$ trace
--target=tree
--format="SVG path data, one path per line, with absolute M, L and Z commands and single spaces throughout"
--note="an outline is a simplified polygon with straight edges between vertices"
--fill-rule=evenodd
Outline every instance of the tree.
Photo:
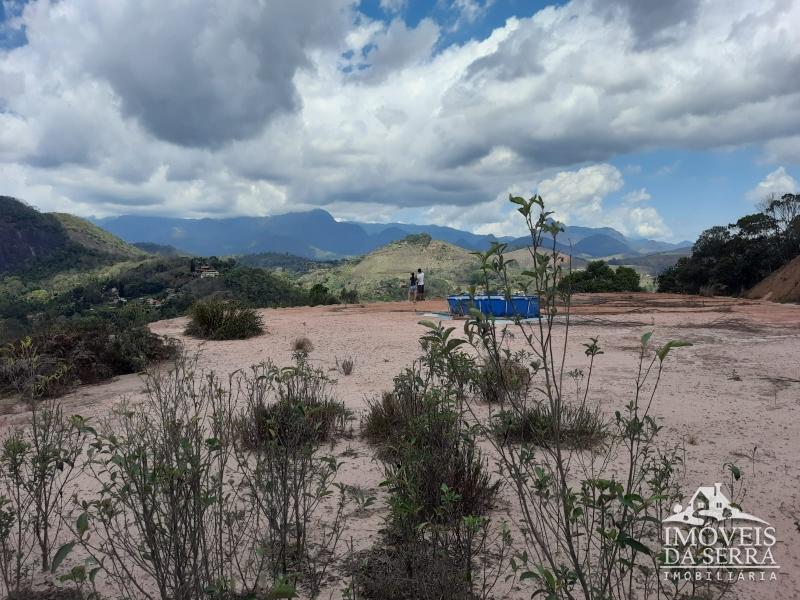
M 762 212 L 770 216 L 779 227 L 781 231 L 785 231 L 790 228 L 796 219 L 800 218 L 800 194 L 788 193 L 779 198 L 774 193 L 761 202 Z
M 590 261 L 584 271 L 575 271 L 564 277 L 560 284 L 562 290 L 575 293 L 588 292 L 603 292 L 640 291 L 640 276 L 635 270 L 629 267 L 620 266 L 615 270 L 604 261 Z
M 800 196 L 793 194 L 785 194 L 780 198 L 773 196 L 765 199 L 760 205 L 761 211 L 741 217 L 734 223 L 724 226 L 716 226 L 703 231 L 693 247 L 692 256 L 679 260 L 677 264 L 663 272 L 657 279 L 659 292 L 698 293 L 704 289 L 710 289 L 717 293 L 738 295 L 744 292 L 800 253 Z

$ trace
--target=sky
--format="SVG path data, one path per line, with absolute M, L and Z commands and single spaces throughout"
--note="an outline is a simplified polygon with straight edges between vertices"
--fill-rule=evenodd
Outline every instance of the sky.
M 612 226 L 630 236 L 676 241 L 693 240 L 706 227 L 736 221 L 769 195 L 800 191 L 800 2 L 793 0 L 577 0 L 555 4 L 534 0 L 116 0 L 0 0 L 0 194 L 15 196 L 43 210 L 99 217 L 124 214 L 212 217 L 274 214 L 321 207 L 338 219 L 447 225 L 481 233 L 520 235 L 524 225 L 508 203 L 507 196 L 540 193 L 557 218 L 571 225 Z

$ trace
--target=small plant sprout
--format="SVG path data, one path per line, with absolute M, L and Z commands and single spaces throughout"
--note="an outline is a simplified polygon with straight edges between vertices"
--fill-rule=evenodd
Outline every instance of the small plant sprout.
M 341 359 L 338 357 L 336 357 L 336 370 L 344 376 L 348 376 L 352 374 L 354 370 L 355 366 L 355 360 L 352 356 L 348 356 Z

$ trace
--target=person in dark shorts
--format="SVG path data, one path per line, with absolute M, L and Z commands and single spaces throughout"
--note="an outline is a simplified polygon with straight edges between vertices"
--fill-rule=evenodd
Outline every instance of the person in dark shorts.
M 415 272 L 411 272 L 410 277 L 408 291 L 408 299 L 415 303 L 417 296 L 417 280 Z
M 416 290 L 417 288 L 417 299 L 421 301 L 424 300 L 424 273 L 422 269 L 418 268 L 416 277 L 417 285 Z

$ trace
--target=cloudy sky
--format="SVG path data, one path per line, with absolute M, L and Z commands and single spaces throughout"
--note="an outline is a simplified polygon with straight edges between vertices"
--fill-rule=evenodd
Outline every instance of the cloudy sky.
M 45 0 L 0 0 L 0 194 L 15 195 L 42 209 L 83 215 L 146 214 L 193 216 L 265 215 L 321 206 L 340 219 L 437 223 L 484 233 L 518 234 L 520 224 L 507 207 L 507 194 L 540 192 L 562 220 L 572 224 L 613 226 L 630 235 L 671 240 L 693 239 L 705 227 L 736 220 L 766 194 L 798 191 L 800 176 L 800 2 L 793 0 L 579 0 L 554 5 L 530 0 Z

